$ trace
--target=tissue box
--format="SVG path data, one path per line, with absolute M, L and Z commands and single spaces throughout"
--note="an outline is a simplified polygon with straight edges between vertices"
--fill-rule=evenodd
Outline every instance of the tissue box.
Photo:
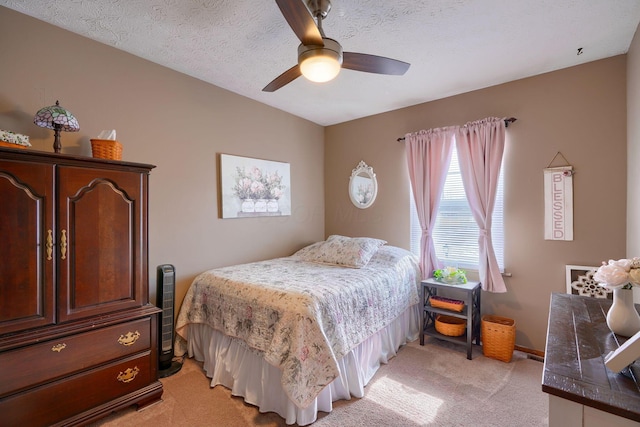
M 91 139 L 92 153 L 94 158 L 110 159 L 115 160 L 122 160 L 122 146 L 119 142 L 114 140 L 96 139 Z
M 15 148 L 24 148 L 32 146 L 29 142 L 29 136 L 15 133 L 10 131 L 2 130 L 0 128 L 0 141 L 5 143 L 0 145 Z

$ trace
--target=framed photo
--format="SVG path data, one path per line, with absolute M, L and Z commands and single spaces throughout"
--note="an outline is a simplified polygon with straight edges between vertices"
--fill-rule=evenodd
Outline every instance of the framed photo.
M 566 292 L 575 295 L 579 295 L 597 298 L 602 298 L 613 299 L 613 295 L 612 291 L 601 286 L 592 278 L 599 266 L 566 265 Z
M 291 215 L 291 198 L 290 165 L 286 163 L 224 154 L 220 154 L 220 173 L 221 217 L 226 218 L 260 217 L 269 216 L 284 216 Z

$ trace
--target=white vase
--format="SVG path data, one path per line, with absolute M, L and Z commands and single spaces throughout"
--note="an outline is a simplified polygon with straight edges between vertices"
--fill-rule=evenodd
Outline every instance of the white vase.
M 251 199 L 243 199 L 241 205 L 241 211 L 244 213 L 251 213 L 255 212 L 255 208 L 254 201 Z
M 278 200 L 274 199 L 270 199 L 267 203 L 267 212 L 269 212 L 273 213 L 278 212 L 279 208 Z
M 255 203 L 255 212 L 258 213 L 263 213 L 267 212 L 267 200 L 265 199 L 257 199 Z
M 608 312 L 606 318 L 608 327 L 616 334 L 627 337 L 631 337 L 640 330 L 640 316 L 634 305 L 633 298 L 633 289 L 625 289 L 619 288 L 613 290 L 613 303 Z

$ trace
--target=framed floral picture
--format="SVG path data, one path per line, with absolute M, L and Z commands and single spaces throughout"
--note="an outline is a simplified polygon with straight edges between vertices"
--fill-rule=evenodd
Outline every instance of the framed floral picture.
M 286 163 L 224 154 L 220 154 L 220 176 L 221 218 L 234 218 L 291 215 L 291 198 L 290 165 Z
M 566 265 L 566 292 L 575 295 L 579 295 L 597 298 L 602 298 L 613 299 L 612 291 L 601 286 L 592 278 L 599 266 Z

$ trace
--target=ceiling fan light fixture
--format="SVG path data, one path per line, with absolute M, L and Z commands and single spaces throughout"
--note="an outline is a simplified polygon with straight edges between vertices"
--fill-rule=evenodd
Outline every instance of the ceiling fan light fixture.
M 325 36 L 322 26 L 322 21 L 331 8 L 331 0 L 307 0 L 306 4 L 300 0 L 275 0 L 283 16 L 301 43 L 298 47 L 298 63 L 274 79 L 261 90 L 265 92 L 273 92 L 290 83 L 302 75 L 308 80 L 316 82 L 328 82 L 339 74 L 341 68 L 368 73 L 391 75 L 402 75 L 411 67 L 409 63 L 385 57 L 361 53 L 349 52 L 344 53 L 340 44 L 336 41 Z
M 298 59 L 300 71 L 304 77 L 311 81 L 320 83 L 327 82 L 335 78 L 340 72 L 343 57 L 340 45 L 332 39 L 324 38 L 325 46 L 311 46 L 300 45 Z
M 337 59 L 330 55 L 318 55 L 307 58 L 300 63 L 301 72 L 304 77 L 311 81 L 320 83 L 327 82 L 335 78 L 339 74 L 341 66 Z

